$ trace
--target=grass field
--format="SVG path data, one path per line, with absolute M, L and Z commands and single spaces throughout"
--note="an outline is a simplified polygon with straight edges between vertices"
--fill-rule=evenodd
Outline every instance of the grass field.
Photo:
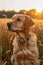
M 12 40 L 10 39 L 13 35 L 14 37 L 14 33 L 10 32 L 7 27 L 7 22 L 8 22 L 12 19 L 8 19 L 4 18 L 5 19 L 0 19 L 0 59 L 2 60 L 2 64 L 5 65 L 11 65 L 10 60 L 11 54 L 12 56 L 12 51 L 13 47 L 12 44 Z M 32 28 L 31 26 L 32 31 L 33 31 L 37 34 L 38 40 L 38 46 L 40 54 L 40 59 L 43 60 L 43 20 L 37 20 L 35 19 L 33 20 L 35 24 Z M 41 61 L 41 65 L 43 65 L 43 61 Z

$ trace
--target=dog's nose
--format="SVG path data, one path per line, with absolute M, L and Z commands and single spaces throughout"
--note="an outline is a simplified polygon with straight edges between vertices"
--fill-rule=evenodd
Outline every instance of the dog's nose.
M 11 23 L 7 23 L 8 28 L 10 29 L 12 24 Z
M 10 27 L 11 25 L 11 23 L 7 23 L 7 26 Z

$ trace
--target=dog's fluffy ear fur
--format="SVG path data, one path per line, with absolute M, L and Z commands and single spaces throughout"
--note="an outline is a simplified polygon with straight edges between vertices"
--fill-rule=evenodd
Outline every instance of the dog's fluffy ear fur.
M 27 15 L 25 15 L 25 20 L 24 27 L 28 28 L 32 26 L 34 23 L 31 17 Z

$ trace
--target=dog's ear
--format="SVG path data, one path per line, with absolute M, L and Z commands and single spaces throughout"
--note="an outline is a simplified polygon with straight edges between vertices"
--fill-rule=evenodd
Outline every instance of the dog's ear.
M 24 27 L 28 28 L 32 26 L 34 23 L 31 17 L 27 15 L 25 15 L 25 18 Z

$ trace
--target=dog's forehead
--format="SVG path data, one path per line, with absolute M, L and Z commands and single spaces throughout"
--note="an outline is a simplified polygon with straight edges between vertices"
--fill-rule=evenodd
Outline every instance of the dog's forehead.
M 25 20 L 25 18 L 24 14 L 16 14 L 12 17 L 13 21 L 15 19 L 21 18 L 19 19 Z
M 19 17 L 24 17 L 24 14 L 15 14 L 14 17 L 18 16 Z

